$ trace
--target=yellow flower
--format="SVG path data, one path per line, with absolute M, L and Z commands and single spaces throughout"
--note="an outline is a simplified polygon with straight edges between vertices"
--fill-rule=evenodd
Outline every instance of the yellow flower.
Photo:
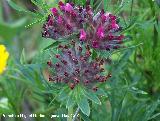
M 0 74 L 2 74 L 5 69 L 9 55 L 9 54 L 6 50 L 5 46 L 4 45 L 0 45 Z

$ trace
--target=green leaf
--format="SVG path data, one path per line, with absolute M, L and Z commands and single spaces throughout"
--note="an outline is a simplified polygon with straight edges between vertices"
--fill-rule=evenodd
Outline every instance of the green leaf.
M 148 93 L 144 91 L 138 89 L 138 88 L 133 87 L 129 90 L 132 92 L 140 94 L 147 95 Z
M 68 108 L 73 107 L 73 106 L 75 103 L 72 96 L 69 96 L 68 98 L 66 107 Z
M 38 16 L 38 14 L 32 12 L 25 9 L 20 6 L 19 6 L 16 4 L 11 0 L 7 0 L 8 4 L 14 9 L 18 11 L 27 13 L 31 15 L 33 15 L 36 16 L 34 15 Z
M 8 98 L 3 98 L 5 97 L 2 98 L 1 96 L 0 103 L 0 108 L 3 109 L 9 110 L 9 107 Z
M 101 4 L 102 6 L 103 2 L 104 1 L 98 0 L 95 2 L 95 12 L 96 12 L 100 11 L 98 10 L 101 9 Z
M 104 0 L 104 10 L 107 11 L 108 4 L 108 0 Z
M 160 7 L 160 0 L 156 0 L 157 5 Z
M 81 118 L 85 121 L 92 121 L 88 118 L 90 117 L 88 117 L 81 112 L 80 113 Z
M 101 105 L 101 103 L 98 97 L 92 92 L 88 91 L 84 91 L 85 96 L 91 100 L 92 101 L 100 105 Z
M 23 8 L 19 6 L 12 1 L 11 0 L 7 0 L 8 4 L 14 9 L 18 11 L 22 11 L 26 12 L 28 11 Z
M 67 97 L 66 88 L 64 88 L 59 94 L 58 99 L 61 101 L 63 101 L 67 99 Z
M 129 24 L 127 24 L 121 32 L 122 33 L 123 33 L 130 30 L 136 26 L 137 18 L 132 18 L 132 19 Z
M 145 121 L 149 120 L 151 116 L 158 107 L 160 104 L 160 100 L 157 101 L 148 106 L 146 109 L 147 110 L 143 117 L 144 118 L 140 121 Z
M 92 9 L 94 6 L 94 0 L 91 0 L 90 2 Z
M 96 59 L 98 54 L 97 54 L 96 50 L 93 49 L 92 54 L 92 59 Z
M 102 89 L 98 89 L 95 93 L 95 94 L 99 94 L 97 95 L 108 97 L 108 94 Z
M 25 22 L 26 24 L 27 19 L 25 18 L 21 18 L 23 19 L 18 20 L 15 22 L 10 24 L 4 23 L 0 23 L 0 34 L 2 38 L 9 41 L 10 40 L 14 37 L 15 37 L 16 34 L 21 31 L 24 26 Z M 7 31 L 7 35 L 6 33 Z
M 159 116 L 160 116 L 160 113 L 156 113 L 158 114 L 154 114 L 151 118 L 148 119 L 151 120 L 152 120 Z
M 57 41 L 53 43 L 45 48 L 43 49 L 45 50 L 55 47 L 56 47 L 62 42 Z
M 49 10 L 49 6 L 41 0 L 32 0 L 30 1 L 38 7 L 42 8 L 44 10 Z
M 84 96 L 83 99 L 82 97 L 78 104 L 79 107 L 84 114 L 88 116 L 90 115 L 90 107 L 88 101 Z
M 102 51 L 104 50 L 97 52 L 101 55 L 99 56 L 103 58 L 108 58 L 111 54 L 111 52 L 109 51 Z
M 22 64 L 27 64 L 25 53 L 25 50 L 23 48 L 20 60 L 21 65 Z

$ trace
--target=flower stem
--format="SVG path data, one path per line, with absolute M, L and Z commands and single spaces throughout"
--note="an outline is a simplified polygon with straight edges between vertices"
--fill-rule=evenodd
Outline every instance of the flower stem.
M 77 117 L 78 113 L 80 109 L 79 106 L 76 111 L 72 120 L 73 121 L 75 121 Z
M 73 107 L 69 107 L 71 108 L 68 108 L 68 116 L 67 121 L 72 121 L 73 109 Z

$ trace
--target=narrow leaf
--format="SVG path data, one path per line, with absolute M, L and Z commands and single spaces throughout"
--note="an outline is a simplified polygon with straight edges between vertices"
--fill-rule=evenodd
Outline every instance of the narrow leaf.
M 25 54 L 25 50 L 23 48 L 20 60 L 21 65 L 22 64 L 27 64 Z
M 68 98 L 66 107 L 68 108 L 72 107 L 75 103 L 72 97 L 73 96 L 69 96 Z
M 45 48 L 43 49 L 46 50 L 53 47 L 57 47 L 61 42 L 57 41 L 53 43 Z
M 16 4 L 11 0 L 7 0 L 8 4 L 14 9 L 18 11 L 23 12 L 36 16 L 40 15 L 27 10 Z
M 90 114 L 90 107 L 88 102 L 86 98 L 83 97 L 80 101 L 78 105 L 81 110 L 85 115 L 89 116 Z
M 160 7 L 160 0 L 156 0 L 157 5 Z
M 93 93 L 88 91 L 84 91 L 85 96 L 91 100 L 92 101 L 100 105 L 101 105 L 101 103 L 98 97 Z

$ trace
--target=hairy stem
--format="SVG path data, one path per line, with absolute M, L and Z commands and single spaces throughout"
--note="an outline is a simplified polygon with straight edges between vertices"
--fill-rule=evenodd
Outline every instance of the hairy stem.
M 130 18 L 132 17 L 133 10 L 133 6 L 134 0 L 132 0 L 131 5 Z
M 7 22 L 10 21 L 11 21 L 11 11 L 9 6 L 8 5 L 7 1 L 6 0 L 2 0 L 2 4 L 4 11 L 4 18 Z
M 68 108 L 68 116 L 67 121 L 72 121 L 73 109 L 73 107 L 69 107 L 71 108 Z
M 73 117 L 72 121 L 75 121 L 78 115 L 78 113 L 80 109 L 79 107 L 78 107 Z

